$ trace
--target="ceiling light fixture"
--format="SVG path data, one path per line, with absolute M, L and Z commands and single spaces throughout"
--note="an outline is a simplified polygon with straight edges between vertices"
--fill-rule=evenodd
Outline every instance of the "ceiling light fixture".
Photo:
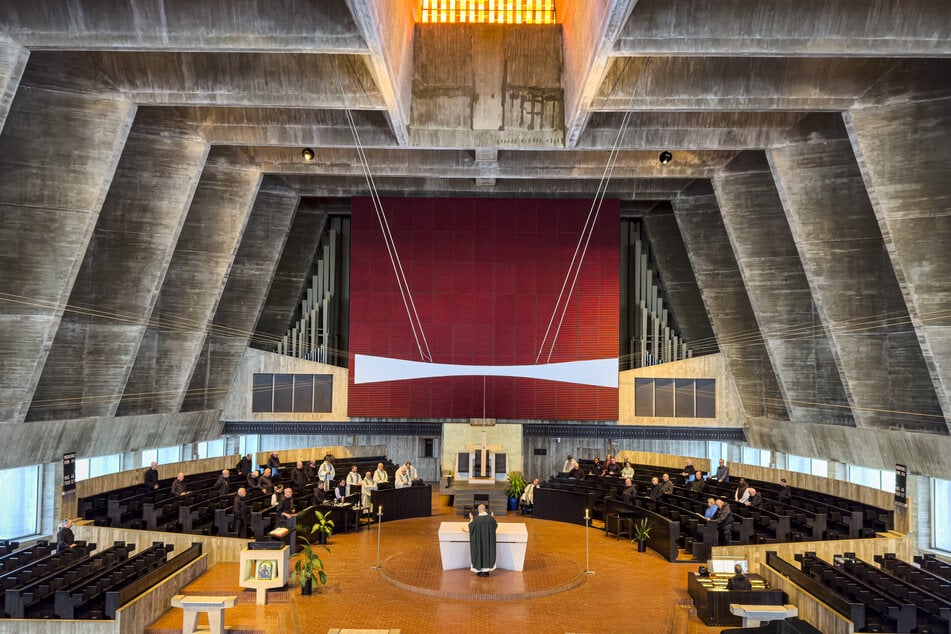
M 310 148 L 304 148 L 301 153 L 304 160 L 308 162 L 312 161 L 315 157 L 314 151 Z
M 665 150 L 660 153 L 658 158 L 659 162 L 663 165 L 667 165 L 673 160 L 673 156 L 671 152 Z

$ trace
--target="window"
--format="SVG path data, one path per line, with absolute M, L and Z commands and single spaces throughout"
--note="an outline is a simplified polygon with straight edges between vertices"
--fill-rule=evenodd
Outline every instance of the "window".
M 881 470 L 852 465 L 849 465 L 847 473 L 849 482 L 878 489 L 880 489 L 894 493 L 895 487 L 895 472 L 888 470 Z
M 112 454 L 114 455 L 100 456 L 90 458 L 76 459 L 76 478 L 77 482 L 83 480 L 119 472 L 122 470 L 122 454 Z
M 141 454 L 141 467 L 150 467 L 151 463 L 158 461 L 158 453 L 157 449 L 149 449 L 147 450 L 143 450 Z
M 947 520 L 951 515 L 951 480 L 932 479 L 932 544 L 935 549 L 951 552 L 951 525 Z
M 333 375 L 295 374 L 254 374 L 252 382 L 252 393 L 251 398 L 252 412 L 261 413 L 275 412 L 280 413 L 328 413 L 332 411 Z
M 418 12 L 418 21 L 427 24 L 449 24 L 460 23 L 483 24 L 554 24 L 556 20 L 555 0 L 510 0 L 506 3 L 501 0 L 419 0 L 417 6 Z
M 792 455 L 787 455 L 787 466 L 788 470 L 801 473 L 812 474 L 812 463 L 811 459 L 804 457 Z M 820 475 L 827 475 L 824 473 Z
M 260 437 L 257 435 L 244 435 L 239 437 L 239 453 L 242 457 L 249 453 L 253 454 L 259 451 L 259 443 Z
M 811 474 L 815 476 L 824 477 L 828 477 L 829 474 L 828 469 L 828 462 L 825 460 L 817 459 L 813 458 L 815 459 L 811 459 Z
M 635 416 L 656 417 L 714 418 L 716 410 L 715 397 L 715 379 L 635 378 L 634 411 Z
M 727 443 L 718 441 L 710 441 L 708 444 L 708 457 L 711 465 L 711 469 L 714 473 L 719 464 L 720 458 L 727 462 L 728 448 Z
M 180 462 L 182 458 L 182 447 L 178 445 L 157 449 L 157 461 L 161 464 L 166 464 Z
M 197 446 L 198 459 L 217 457 L 220 457 L 224 455 L 224 438 L 211 441 L 199 442 Z
M 40 482 L 40 465 L 0 470 L 0 490 L 16 492 L 16 509 L 7 508 L 0 516 L 0 539 L 17 539 L 34 535 L 39 532 Z
M 769 450 L 764 450 L 748 447 L 742 447 L 742 454 L 741 461 L 745 464 L 767 467 L 770 465 L 771 453 Z

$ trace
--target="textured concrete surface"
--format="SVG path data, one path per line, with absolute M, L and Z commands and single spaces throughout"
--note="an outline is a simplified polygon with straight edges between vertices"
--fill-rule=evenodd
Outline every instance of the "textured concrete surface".
M 835 360 L 819 316 L 765 156 L 760 152 L 745 152 L 713 180 L 723 222 L 729 236 L 761 335 L 749 338 L 750 344 L 761 337 L 769 353 L 782 393 L 767 397 L 777 401 L 783 400 L 792 421 L 854 424 Z
M 776 420 L 789 420 L 783 399 L 776 399 L 780 392 L 775 373 L 765 346 L 758 336 L 759 330 L 754 313 L 711 186 L 708 182 L 698 182 L 695 186 L 672 200 L 675 216 L 715 334 L 719 348 L 726 359 L 747 419 L 765 417 Z
M 14 450 L 0 459 L 29 465 L 38 456 L 30 428 L 54 430 L 42 456 L 72 450 L 79 440 L 56 426 L 66 421 L 81 431 L 125 425 L 129 413 L 168 412 L 161 427 L 125 437 L 126 451 L 181 442 L 188 420 L 174 418 L 191 387 L 229 384 L 233 366 L 206 335 L 225 323 L 258 330 L 250 342 L 282 336 L 292 318 L 328 213 L 346 213 L 351 197 L 369 194 L 360 149 L 381 196 L 595 197 L 600 191 L 648 214 L 645 225 L 678 322 L 693 342 L 724 353 L 758 446 L 824 458 L 837 450 L 868 466 L 904 462 L 911 446 L 950 453 L 951 337 L 947 323 L 951 190 L 944 168 L 951 162 L 951 7 L 943 0 L 802 0 L 612 0 L 559 3 L 559 24 L 542 27 L 414 25 L 412 0 L 247 0 L 222 4 L 174 0 L 8 0 L 0 5 L 0 293 L 0 419 L 11 430 Z M 260 180 L 283 184 L 302 200 L 270 283 L 262 270 L 231 263 L 248 233 L 243 229 Z M 239 278 L 248 297 L 264 304 L 256 327 L 252 307 L 227 308 Z M 772 170 L 736 170 L 746 153 L 770 157 Z M 888 328 L 860 331 L 851 320 L 889 318 Z M 650 215 L 673 202 L 680 222 Z M 807 321 L 814 338 L 783 336 Z M 113 445 L 80 442 L 86 452 L 108 453 Z M 913 469 L 932 470 L 931 458 L 908 462 Z M 301 161 L 301 148 L 314 148 L 314 162 Z M 656 160 L 663 149 L 674 154 L 666 167 Z
M 213 150 L 210 154 L 194 195 L 148 327 L 139 348 L 117 412 L 121 416 L 133 414 L 169 413 L 178 411 L 228 276 L 262 177 L 256 170 L 216 164 Z
M 850 396 L 857 425 L 878 428 L 948 433 L 922 353 L 849 141 L 842 136 L 771 149 L 768 155 L 777 186 L 815 301 L 831 341 L 845 387 Z
M 254 333 L 253 328 L 258 320 L 292 224 L 299 200 L 298 194 L 275 177 L 266 177 L 259 189 L 226 283 L 192 375 L 189 387 L 182 405 L 182 411 L 221 409 L 230 388 L 235 371 L 250 340 L 263 336 Z M 269 343 L 274 346 L 275 338 L 268 338 Z
M 129 135 L 68 303 L 87 310 L 65 313 L 49 354 L 57 362 L 45 365 L 27 420 L 43 420 L 114 415 L 148 322 L 206 158 L 207 144 L 199 137 L 167 134 L 160 122 L 146 122 L 138 115 Z

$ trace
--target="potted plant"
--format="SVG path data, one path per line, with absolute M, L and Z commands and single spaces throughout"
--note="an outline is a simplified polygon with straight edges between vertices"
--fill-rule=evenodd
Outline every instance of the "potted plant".
M 505 490 L 508 497 L 508 511 L 514 511 L 518 509 L 518 502 L 522 495 L 526 487 L 526 482 L 520 472 L 514 471 L 508 474 L 508 484 Z
M 334 529 L 334 522 L 329 518 L 330 511 L 323 513 L 319 511 L 315 511 L 315 522 L 310 532 L 317 535 L 317 543 L 322 545 L 326 544 Z
M 326 585 L 327 578 L 323 563 L 318 554 L 317 550 L 313 549 L 309 541 L 303 537 L 297 537 L 302 543 L 298 552 L 295 564 L 290 576 L 291 583 L 301 585 L 302 595 L 311 595 L 314 584 Z M 329 553 L 329 548 L 324 547 Z
M 632 542 L 637 542 L 637 546 L 638 552 L 646 552 L 647 542 L 650 538 L 650 534 L 652 529 L 652 523 L 646 516 L 633 523 L 632 534 Z

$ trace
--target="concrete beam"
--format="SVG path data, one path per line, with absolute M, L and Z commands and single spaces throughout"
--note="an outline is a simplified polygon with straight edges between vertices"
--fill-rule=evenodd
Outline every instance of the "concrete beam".
M 483 196 L 487 192 L 477 189 L 474 181 L 467 179 L 419 178 L 396 178 L 382 177 L 375 179 L 375 186 L 381 195 L 444 196 Z M 553 197 L 562 196 L 593 197 L 598 189 L 599 179 L 558 181 L 557 186 L 547 180 L 514 180 L 499 178 L 491 193 L 499 196 Z M 693 179 L 642 179 L 614 178 L 606 187 L 606 196 L 623 200 L 646 199 L 654 200 L 669 198 L 677 194 L 691 183 Z M 282 178 L 305 196 L 326 197 L 345 197 L 369 195 L 365 180 L 354 177 L 310 177 L 299 175 L 287 175 Z
M 11 104 L 23 73 L 25 69 L 30 51 L 18 43 L 11 41 L 4 34 L 0 34 L 0 130 L 2 130 Z
M 189 388 L 182 404 L 182 411 L 195 411 L 222 408 L 231 387 L 235 373 L 250 340 L 263 337 L 274 344 L 278 339 L 254 333 L 253 329 L 259 318 L 293 221 L 299 200 L 297 193 L 275 177 L 265 177 L 256 197 L 223 291 L 190 381 Z
M 413 70 L 413 61 L 415 21 L 413 13 L 413 2 L 409 0 L 347 0 L 352 14 L 369 48 L 367 63 L 386 104 L 390 127 L 400 145 L 406 145 L 408 141 L 407 128 L 410 116 Z
M 482 177 L 516 179 L 599 179 L 604 175 L 611 158 L 610 150 L 572 151 L 500 151 L 496 162 L 480 162 L 471 150 L 383 150 L 367 149 L 365 155 L 374 177 L 416 177 L 421 173 L 445 179 L 468 179 Z M 613 158 L 614 174 L 640 178 L 666 178 L 689 179 L 711 177 L 735 157 L 736 151 L 689 151 L 677 151 L 675 161 L 668 165 L 660 165 L 657 151 L 621 151 Z M 321 148 L 312 162 L 302 162 L 299 148 L 248 147 L 240 149 L 241 161 L 248 157 L 266 173 L 330 176 L 363 176 L 363 168 L 354 149 Z
M 413 146 L 430 147 L 500 148 L 517 146 L 562 147 L 564 142 L 564 126 L 561 29 L 556 25 L 515 29 L 500 25 L 419 25 L 416 29 L 410 142 Z
M 171 446 L 217 439 L 222 433 L 221 410 L 197 412 L 119 417 L 98 417 L 37 422 L 26 425 L 7 426 L 4 430 L 4 451 L 0 453 L 0 469 L 19 467 L 61 461 L 63 454 L 74 451 L 82 458 L 140 451 L 144 449 Z
M 675 215 L 716 339 L 707 350 L 693 346 L 695 355 L 715 350 L 717 345 L 727 361 L 734 383 L 748 419 L 766 418 L 775 421 L 789 420 L 782 401 L 774 398 L 779 392 L 778 382 L 766 348 L 758 336 L 760 331 L 736 260 L 726 231 L 723 224 L 715 195 L 708 182 L 699 182 L 672 200 Z
M 624 25 L 628 20 L 637 0 L 618 0 L 611 2 L 578 2 L 562 3 L 560 10 L 564 42 L 565 130 L 565 147 L 574 147 L 583 132 L 589 113 L 591 104 L 601 85 L 609 64 L 609 56 Z
M 753 5 L 742 0 L 640 0 L 618 38 L 614 53 L 618 55 L 801 56 L 884 57 L 922 57 L 951 56 L 951 15 L 944 0 L 926 0 L 910 3 L 903 0 L 871 0 L 865 3 L 846 0 L 804 0 L 793 3 L 777 0 L 760 1 Z
M 847 109 L 883 75 L 895 65 L 894 60 L 878 59 L 807 58 L 628 57 L 615 59 L 591 104 L 591 109 L 613 111 L 640 110 L 719 110 L 752 111 L 784 110 L 793 111 L 835 111 Z
M 642 222 L 663 284 L 666 291 L 667 302 L 685 343 L 690 347 L 695 342 L 702 345 L 704 353 L 716 351 L 715 337 L 680 230 L 669 203 L 663 203 L 644 215 Z
M 214 148 L 210 154 L 194 195 L 164 279 L 163 286 L 138 352 L 117 412 L 120 416 L 178 411 L 230 270 L 261 180 L 261 173 L 249 166 L 244 169 L 216 162 Z
M 844 387 L 851 397 L 855 420 L 860 427 L 948 434 L 947 428 L 929 374 L 857 164 L 843 127 L 838 137 L 823 138 L 770 150 L 767 155 L 776 184 L 815 302 L 831 342 Z
M 78 309 L 64 314 L 50 353 L 56 361 L 45 366 L 27 417 L 29 421 L 114 415 L 153 309 L 207 155 L 208 145 L 199 137 L 168 133 L 179 121 L 145 121 L 138 115 L 127 140 L 68 302 Z
M 146 52 L 56 52 L 42 51 L 31 54 L 30 69 L 48 85 L 66 89 L 113 90 L 121 92 L 130 100 L 142 105 L 235 106 L 264 107 L 386 109 L 386 104 L 360 55 L 331 56 L 316 54 Z M 336 83 L 332 59 L 336 59 L 337 72 L 346 94 L 342 94 Z
M 344 0 L 278 0 L 231 3 L 196 3 L 189 0 L 75 0 L 68 2 L 56 0 L 7 0 L 0 7 L 0 21 L 11 35 L 31 49 L 107 50 L 169 50 L 235 52 L 275 51 L 296 52 L 362 52 L 367 48 Z
M 746 152 L 712 181 L 721 213 L 760 331 L 752 340 L 763 338 L 782 392 L 767 397 L 784 403 L 792 421 L 855 425 L 832 351 L 813 301 L 809 286 L 765 156 L 760 152 Z
M 641 149 L 654 151 L 667 149 L 675 152 L 675 161 L 678 160 L 677 150 L 744 150 L 754 148 L 765 148 L 788 141 L 787 131 L 795 126 L 803 115 L 799 112 L 720 112 L 714 111 L 692 112 L 664 111 L 660 112 L 633 112 L 627 127 L 618 139 L 625 114 L 615 112 L 592 112 L 583 132 L 574 147 L 578 149 L 610 148 L 616 145 L 622 150 Z
M 844 114 L 849 134 L 877 221 L 882 234 L 946 420 L 951 420 L 951 260 L 951 189 L 942 166 L 951 165 L 951 99 L 940 99 L 853 110 Z
M 23 422 L 91 237 L 136 109 L 130 102 L 120 99 L 21 86 L 12 103 L 0 139 L 0 232 L 0 300 L 0 422 Z
M 317 246 L 325 229 L 328 212 L 327 202 L 310 199 L 301 199 L 292 225 L 266 299 L 254 330 L 255 335 L 250 342 L 251 347 L 269 351 L 275 350 L 272 341 L 278 340 L 285 335 L 299 303 L 306 284 L 310 281 L 310 272 L 313 264 Z M 340 210 L 345 213 L 350 213 L 349 200 Z

